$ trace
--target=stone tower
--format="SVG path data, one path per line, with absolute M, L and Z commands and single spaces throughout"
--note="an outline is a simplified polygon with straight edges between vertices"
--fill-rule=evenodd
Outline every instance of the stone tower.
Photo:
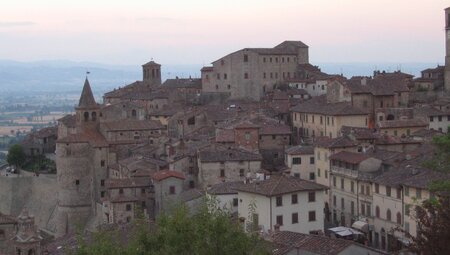
M 75 230 L 76 226 L 84 226 L 92 215 L 94 211 L 93 200 L 93 189 L 95 180 L 93 173 L 94 171 L 93 160 L 95 156 L 95 152 L 91 144 L 97 138 L 100 113 L 99 107 L 95 101 L 88 79 L 86 79 L 80 98 L 78 107 L 75 108 L 76 112 L 76 133 L 58 140 L 56 146 L 57 185 L 58 185 L 56 227 L 56 236 L 59 237 Z
M 445 36 L 446 40 L 446 48 L 445 67 L 445 89 L 447 93 L 450 93 L 450 7 L 449 7 L 445 9 L 445 28 L 446 32 Z
M 35 255 L 42 255 L 41 246 L 41 242 L 43 238 L 40 235 L 35 224 L 34 216 L 28 214 L 28 212 L 25 208 L 18 217 L 17 220 L 17 232 L 15 236 L 11 240 L 11 244 L 13 248 L 14 252 L 13 254 L 21 254 L 28 255 L 26 254 Z
M 143 65 L 142 64 L 143 72 L 143 80 L 145 84 L 150 86 L 151 87 L 156 87 L 161 85 L 161 65 L 157 63 L 152 60 L 152 61 L 149 62 Z

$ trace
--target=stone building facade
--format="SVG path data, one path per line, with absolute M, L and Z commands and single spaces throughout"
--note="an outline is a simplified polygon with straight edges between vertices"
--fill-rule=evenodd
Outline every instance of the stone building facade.
M 259 101 L 265 92 L 273 90 L 277 84 L 281 84 L 288 79 L 297 77 L 297 66 L 300 64 L 305 64 L 309 63 L 308 46 L 300 41 L 286 41 L 272 48 L 246 48 L 229 54 L 213 62 L 211 67 L 202 68 L 202 92 L 215 92 L 230 93 L 231 98 L 251 98 Z

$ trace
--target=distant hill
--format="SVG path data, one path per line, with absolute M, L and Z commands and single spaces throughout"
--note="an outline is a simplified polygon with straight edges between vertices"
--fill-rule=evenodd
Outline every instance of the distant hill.
M 89 78 L 94 90 L 98 92 L 103 92 L 141 79 L 141 66 L 117 65 L 110 65 L 91 62 L 77 62 L 65 60 L 56 60 L 29 62 L 22 62 L 7 60 L 0 60 L 0 92 L 29 91 L 69 91 L 76 92 L 80 91 L 87 71 L 90 71 Z M 375 69 L 379 70 L 394 71 L 399 69 L 405 72 L 418 76 L 421 70 L 430 67 L 435 67 L 437 63 L 404 63 L 400 64 L 388 63 L 312 63 L 318 65 L 324 72 L 332 74 L 343 74 L 348 77 L 356 75 L 363 75 L 370 76 Z M 183 77 L 200 77 L 200 71 L 201 65 L 162 65 L 162 76 L 163 80 L 168 78 Z

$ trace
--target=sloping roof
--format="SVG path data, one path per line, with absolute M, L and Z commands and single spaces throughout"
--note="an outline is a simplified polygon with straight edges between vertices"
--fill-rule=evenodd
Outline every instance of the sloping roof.
M 285 150 L 286 153 L 290 155 L 307 155 L 314 154 L 314 147 L 312 146 L 307 146 L 300 145 L 296 146 L 293 146 Z
M 346 151 L 342 151 L 340 152 L 339 152 L 330 156 L 330 159 L 333 160 L 337 160 L 350 163 L 353 164 L 358 164 L 363 161 L 369 158 L 369 157 L 361 153 L 350 152 Z
M 183 191 L 179 194 L 179 198 L 182 202 L 186 202 L 194 200 L 202 197 L 205 193 L 203 190 L 197 189 L 188 189 L 190 190 Z
M 123 179 L 107 179 L 105 182 L 105 186 L 109 189 L 127 188 L 138 187 L 148 187 L 152 184 L 149 178 L 125 178 Z
M 373 129 L 368 128 L 358 127 L 342 126 L 341 129 L 341 133 L 344 135 L 349 135 L 355 137 L 355 139 L 360 140 L 371 140 L 376 139 L 379 135 L 377 131 Z
M 120 131 L 141 130 L 153 130 L 164 129 L 164 127 L 161 123 L 160 121 L 152 120 L 130 120 L 122 121 L 124 120 L 119 120 L 117 121 L 110 121 L 101 123 L 106 131 Z
M 66 126 L 66 127 L 71 128 L 75 128 L 76 126 L 76 116 L 74 115 L 67 115 L 59 119 L 57 120 Z
M 384 121 L 380 121 L 377 123 L 377 127 L 380 128 L 398 128 L 417 127 L 427 127 L 428 125 L 428 123 L 427 123 L 421 119 L 408 119 L 404 120 L 400 120 Z
M 302 42 L 300 41 L 285 41 L 272 48 L 246 48 L 242 50 L 247 50 L 255 52 L 262 55 L 297 55 L 298 53 L 298 48 L 308 48 L 308 46 Z
M 312 99 L 299 104 L 291 108 L 291 111 L 295 112 L 306 113 L 313 113 L 317 114 L 338 116 L 355 115 L 367 115 L 368 111 L 364 109 L 358 108 L 353 106 L 348 102 L 326 103 L 326 96 L 319 96 Z
M 334 238 L 326 237 L 327 236 L 312 235 L 287 231 L 280 231 L 273 234 L 272 241 L 275 243 L 283 247 L 280 251 L 277 251 L 273 254 L 279 255 L 283 255 L 295 248 L 314 254 L 327 255 L 336 255 L 343 251 L 349 247 L 354 245 L 370 249 L 369 247 L 365 247 L 355 242 L 343 239 Z M 286 249 L 287 246 L 291 249 Z
M 176 171 L 168 170 L 161 170 L 163 171 L 159 171 L 153 174 L 152 179 L 159 182 L 160 181 L 171 177 L 180 179 L 184 180 L 185 178 L 184 174 L 180 172 Z
M 143 66 L 161 66 L 161 65 L 152 60 L 142 65 Z
M 79 100 L 78 108 L 90 108 L 97 107 L 97 103 L 95 101 L 89 82 L 87 78 L 86 77 L 81 96 Z
M 281 175 L 281 176 L 274 175 L 268 179 L 261 181 L 255 181 L 236 188 L 237 191 L 259 194 L 266 196 L 275 196 L 290 193 L 304 191 L 311 191 L 324 190 L 328 187 L 313 182 L 294 177 Z
M 332 148 L 336 148 L 353 147 L 358 145 L 358 143 L 347 136 L 342 136 L 340 137 L 335 138 L 323 137 L 317 137 L 314 142 L 315 146 L 319 147 Z
M 223 146 L 211 146 L 201 149 L 198 155 L 200 162 L 215 162 L 236 161 L 262 161 L 262 157 L 260 154 L 252 152 L 237 148 L 227 148 Z
M 85 130 L 81 133 L 77 134 L 71 134 L 63 138 L 58 139 L 56 142 L 59 143 L 88 143 L 95 147 L 105 147 L 109 145 L 103 135 L 96 130 Z
M 235 189 L 237 188 L 245 185 L 246 184 L 242 181 L 235 181 L 231 182 L 224 182 L 216 184 L 210 187 L 207 191 L 207 193 L 214 195 L 223 195 L 232 194 L 236 194 L 239 192 Z
M 232 129 L 218 129 L 220 130 L 216 130 L 216 135 L 215 140 L 216 142 L 225 143 L 234 143 L 235 139 L 234 130 Z

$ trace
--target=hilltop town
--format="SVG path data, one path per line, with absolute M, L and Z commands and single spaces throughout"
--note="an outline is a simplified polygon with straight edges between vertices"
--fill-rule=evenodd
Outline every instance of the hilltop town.
M 292 254 L 300 249 L 315 254 L 354 254 L 382 254 L 407 249 L 409 242 L 403 232 L 396 230 L 399 226 L 414 237 L 417 233 L 413 205 L 435 195 L 428 190 L 428 184 L 435 180 L 450 179 L 450 175 L 424 166 L 423 162 L 432 159 L 437 149 L 432 142 L 433 137 L 448 135 L 450 125 L 450 7 L 445 10 L 446 26 L 446 66 L 436 66 L 423 70 L 419 78 L 400 71 L 388 72 L 375 69 L 372 76 L 346 77 L 340 74 L 327 74 L 309 61 L 309 46 L 301 41 L 285 41 L 271 48 L 244 48 L 219 58 L 201 69 L 201 78 L 179 77 L 162 81 L 161 70 L 165 67 L 152 60 L 142 66 L 142 79 L 104 94 L 102 103 L 94 98 L 95 85 L 86 76 L 75 112 L 58 119 L 56 126 L 43 128 L 26 136 L 21 145 L 27 156 L 51 154 L 56 164 L 56 174 L 32 172 L 11 173 L 1 170 L 0 183 L 0 254 L 62 254 L 64 245 L 73 239 L 78 226 L 88 231 L 95 231 L 104 226 L 122 226 L 132 223 L 141 211 L 150 222 L 176 204 L 185 204 L 193 210 L 205 196 L 215 196 L 243 225 L 250 221 L 257 224 L 260 236 L 281 247 L 273 254 Z M 347 236 L 359 236 L 360 240 L 349 242 Z M 334 235 L 345 239 L 327 237 L 331 228 Z M 256 205 L 254 213 L 248 210 L 251 203 Z

